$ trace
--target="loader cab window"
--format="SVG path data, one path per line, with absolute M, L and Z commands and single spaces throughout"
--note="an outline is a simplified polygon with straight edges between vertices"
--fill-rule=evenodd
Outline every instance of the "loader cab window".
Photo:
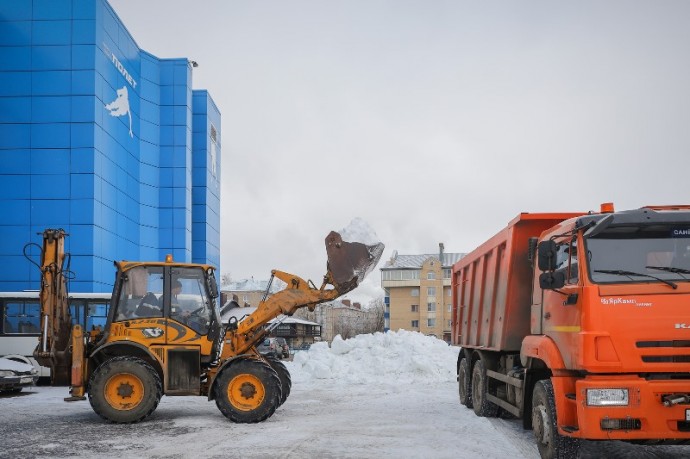
M 148 318 L 163 317 L 163 305 L 161 301 L 163 297 L 163 267 L 153 266 L 146 267 L 136 267 L 126 272 L 122 279 L 119 298 L 116 306 L 115 317 L 115 321 L 129 320 L 139 318 Z
M 207 293 L 204 271 L 199 268 L 176 268 L 172 270 L 171 277 L 170 318 L 184 324 L 203 336 L 208 333 L 213 311 L 213 301 Z

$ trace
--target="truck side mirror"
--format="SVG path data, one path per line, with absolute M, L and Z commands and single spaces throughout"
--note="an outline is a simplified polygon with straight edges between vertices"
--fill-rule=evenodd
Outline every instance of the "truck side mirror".
M 562 271 L 543 272 L 539 277 L 539 284 L 541 289 L 546 290 L 552 290 L 562 288 L 565 284 L 565 273 Z
M 552 240 L 546 240 L 548 241 L 543 241 L 538 244 L 538 267 L 540 271 L 551 271 L 556 269 L 557 249 L 556 243 Z

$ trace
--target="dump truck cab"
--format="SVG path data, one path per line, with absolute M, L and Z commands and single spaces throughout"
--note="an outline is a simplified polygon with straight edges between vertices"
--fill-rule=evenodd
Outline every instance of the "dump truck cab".
M 690 438 L 690 337 L 688 332 L 690 293 L 690 207 L 666 206 L 584 216 L 566 221 L 541 235 L 538 252 L 539 266 L 535 269 L 532 323 L 534 336 L 526 340 L 521 355 L 523 361 L 546 356 L 546 365 L 560 376 L 552 378 L 555 393 L 572 395 L 555 399 L 559 423 L 573 437 L 593 439 L 664 440 L 671 442 Z

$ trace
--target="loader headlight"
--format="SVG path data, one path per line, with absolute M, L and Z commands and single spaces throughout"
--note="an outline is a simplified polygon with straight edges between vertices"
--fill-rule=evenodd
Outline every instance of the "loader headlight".
M 8 370 L 0 370 L 0 377 L 2 377 L 15 376 L 15 375 L 14 371 Z
M 587 397 L 587 405 L 592 406 L 627 406 L 629 403 L 629 396 L 628 389 L 587 389 L 586 393 Z

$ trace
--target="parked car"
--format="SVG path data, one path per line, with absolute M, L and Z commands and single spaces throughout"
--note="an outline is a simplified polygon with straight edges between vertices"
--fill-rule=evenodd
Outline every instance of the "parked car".
M 279 337 L 275 339 L 277 340 L 277 342 L 280 347 L 282 351 L 282 357 L 285 358 L 289 358 L 290 356 L 290 348 L 285 338 Z
M 282 349 L 277 342 L 277 338 L 270 337 L 265 339 L 262 343 L 257 346 L 257 349 L 261 354 L 271 356 L 277 359 L 281 359 L 282 355 Z
M 5 393 L 19 393 L 25 387 L 34 385 L 38 379 L 38 371 L 32 365 L 5 358 L 0 358 L 0 392 Z

